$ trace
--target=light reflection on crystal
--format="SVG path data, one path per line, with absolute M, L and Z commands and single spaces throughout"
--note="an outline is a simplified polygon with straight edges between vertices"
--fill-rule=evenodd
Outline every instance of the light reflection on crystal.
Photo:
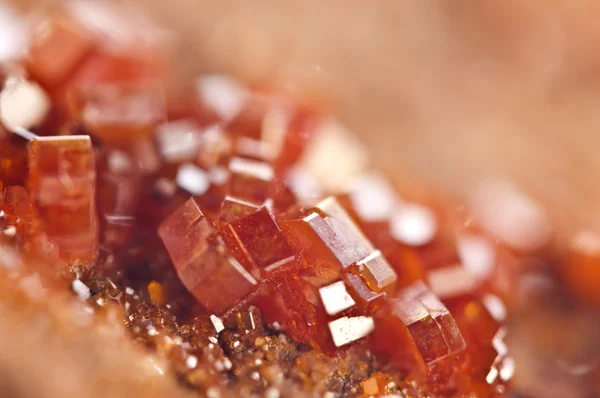
M 18 128 L 28 130 L 40 124 L 46 117 L 50 110 L 51 104 L 50 100 L 45 92 L 40 86 L 33 82 L 17 79 L 9 79 L 6 83 L 0 95 L 0 119 L 3 125 L 9 130 L 13 131 Z
M 202 195 L 207 192 L 210 186 L 210 183 L 206 172 L 200 168 L 190 163 L 186 163 L 179 168 L 176 178 L 177 185 L 191 194 L 197 196 Z
M 86 300 L 90 298 L 91 296 L 90 289 L 82 282 L 78 279 L 75 279 L 72 283 L 72 288 L 81 300 Z
M 97 255 L 97 218 L 95 202 L 95 185 L 96 177 L 92 146 L 88 136 L 69 136 L 67 137 L 39 137 L 30 142 L 30 172 L 28 184 L 31 192 L 32 201 L 44 223 L 44 229 L 50 240 L 58 246 L 61 258 L 71 263 L 92 264 Z
M 202 145 L 201 129 L 194 120 L 177 120 L 159 125 L 156 129 L 156 134 L 159 148 L 162 158 L 169 162 L 181 162 L 194 160 Z
M 348 293 L 345 286 L 344 282 L 340 281 L 320 288 L 319 291 L 320 296 L 326 311 L 330 315 L 335 315 L 354 306 L 356 303 Z
M 435 216 L 431 210 L 421 205 L 404 203 L 394 214 L 391 220 L 391 232 L 393 237 L 403 243 L 414 246 L 418 246 L 426 244 L 432 240 L 436 234 L 438 226 Z
M 338 193 L 346 191 L 355 179 L 363 173 L 368 162 L 368 155 L 364 147 L 355 136 L 350 133 L 337 121 L 332 118 L 321 122 L 315 133 L 315 137 L 309 142 L 299 163 L 299 167 L 303 169 L 330 193 Z
M 236 116 L 242 109 L 249 96 L 245 88 L 231 77 L 224 75 L 207 75 L 197 80 L 197 87 L 200 99 L 204 104 L 215 111 L 225 120 L 229 120 Z
M 366 222 L 370 222 L 387 221 L 391 216 L 395 208 L 399 206 L 400 201 L 388 181 L 380 175 L 376 174 L 364 174 L 355 181 L 350 192 L 350 198 L 360 218 Z
M 546 244 L 550 238 L 551 230 L 549 221 L 545 211 L 539 203 L 525 193 L 512 182 L 504 180 L 491 180 L 483 182 L 472 195 L 471 199 L 473 212 L 484 229 L 493 236 L 507 244 L 511 247 L 520 250 L 535 250 Z
M 378 249 L 366 257 L 358 262 L 357 263 L 358 270 L 361 270 L 363 277 L 369 286 L 376 292 L 388 291 L 392 291 L 398 276 L 396 274 Z
M 492 294 L 485 294 L 482 298 L 483 303 L 494 319 L 499 322 L 502 322 L 506 320 L 507 310 L 505 306 L 501 300 L 496 296 Z
M 360 316 L 356 317 L 343 317 L 329 323 L 328 325 L 335 345 L 338 347 L 357 341 L 367 336 L 374 330 L 375 326 L 372 318 L 367 316 Z
M 432 291 L 439 297 L 443 299 L 469 293 L 472 292 L 476 285 L 476 281 L 471 272 L 470 272 L 461 265 L 457 264 L 452 266 L 433 269 L 428 272 L 427 279 Z
M 494 248 L 485 238 L 472 235 L 465 235 L 458 238 L 457 247 L 460 259 L 462 265 L 472 273 L 476 278 L 480 280 L 488 278 L 491 274 L 495 265 L 496 255 Z

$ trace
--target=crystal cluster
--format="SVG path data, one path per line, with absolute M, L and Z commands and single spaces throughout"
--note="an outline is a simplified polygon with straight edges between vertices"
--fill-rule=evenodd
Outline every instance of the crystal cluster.
M 190 385 L 202 385 L 207 391 L 224 383 L 208 363 L 218 356 L 221 370 L 232 367 L 227 356 L 236 357 L 241 339 L 258 347 L 273 339 L 272 330 L 292 338 L 295 358 L 310 345 L 312 358 L 297 361 L 297 369 L 352 352 L 363 358 L 373 353 L 397 375 L 364 372 L 360 385 L 365 395 L 394 394 L 410 396 L 410 382 L 444 395 L 487 396 L 504 392 L 514 366 L 504 343 L 504 294 L 510 287 L 495 284 L 501 257 L 511 255 L 489 240 L 458 211 L 424 197 L 403 197 L 386 179 L 368 169 L 363 147 L 337 123 L 308 104 L 270 92 L 253 91 L 223 76 L 202 77 L 189 95 L 168 96 L 160 41 L 137 45 L 139 37 L 125 29 L 117 34 L 82 17 L 85 10 L 50 9 L 32 33 L 29 51 L 18 70 L 6 68 L 0 102 L 0 172 L 3 239 L 13 242 L 28 255 L 42 255 L 86 278 L 92 298 L 101 308 L 108 302 L 125 307 L 126 323 L 138 340 L 166 355 Z M 110 275 L 136 287 L 124 292 L 104 277 Z M 35 111 L 24 116 L 12 111 L 32 105 Z M 272 377 L 254 370 L 248 370 L 248 378 Z M 318 372 L 310 377 L 301 371 L 306 380 L 317 384 Z M 169 337 L 170 343 L 159 342 L 157 335 Z

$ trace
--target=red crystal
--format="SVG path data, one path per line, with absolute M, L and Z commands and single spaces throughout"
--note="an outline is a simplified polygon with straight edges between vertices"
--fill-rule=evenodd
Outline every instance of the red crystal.
M 257 204 L 263 204 L 268 198 L 270 183 L 273 177 L 273 169 L 269 164 L 262 162 L 255 161 L 238 157 L 235 157 L 230 160 L 229 167 L 230 176 L 229 183 L 229 194 L 234 197 Z
M 422 375 L 428 373 L 425 365 L 432 364 L 465 349 L 465 343 L 455 322 L 447 309 L 426 286 L 423 282 L 418 282 L 399 292 L 397 296 L 388 300 L 390 311 L 382 311 L 376 315 L 376 326 L 374 336 L 375 347 L 395 359 L 399 364 Z
M 100 200 L 98 201 L 103 245 L 113 250 L 115 250 L 128 244 L 133 239 L 136 220 L 136 208 L 139 202 L 140 189 L 138 180 L 134 178 L 116 174 L 115 173 L 105 172 L 99 178 L 98 184 Z
M 55 10 L 44 18 L 40 23 L 36 24 L 31 36 L 27 60 L 27 67 L 33 77 L 47 87 L 56 87 L 66 81 L 94 47 L 94 41 L 90 33 L 74 19 L 65 12 Z
M 281 220 L 281 226 L 291 244 L 302 254 L 309 267 L 302 271 L 303 277 L 317 286 L 321 286 L 339 279 L 342 270 L 365 259 L 375 251 L 373 247 L 339 204 L 334 198 L 329 198 L 316 205 L 313 211 L 301 219 Z
M 95 261 L 97 254 L 97 225 L 95 199 L 95 189 L 96 177 L 93 151 L 89 136 L 70 136 L 68 137 L 40 137 L 31 141 L 29 149 L 29 187 L 33 204 L 43 223 L 49 239 L 58 246 L 61 258 L 71 263 L 91 264 Z
M 96 84 L 89 86 L 85 86 L 72 91 L 70 98 L 70 107 L 73 117 L 78 120 L 94 135 L 107 144 L 118 147 L 130 148 L 132 144 L 146 141 L 151 138 L 154 127 L 165 118 L 165 108 L 163 94 L 160 89 L 149 84 L 134 84 L 130 85 L 102 84 Z
M 253 203 L 244 201 L 231 196 L 226 196 L 222 203 L 219 218 L 220 221 L 226 224 L 246 217 L 257 211 L 260 207 Z
M 344 272 L 343 279 L 346 283 L 349 292 L 363 313 L 374 313 L 384 305 L 386 293 L 384 292 L 376 292 L 370 288 L 363 278 L 351 272 Z
M 234 221 L 223 228 L 221 234 L 225 242 L 235 256 L 245 268 L 258 277 L 293 262 L 294 256 L 283 235 L 269 211 L 267 207 L 263 207 L 253 214 L 244 218 Z
M 219 237 L 215 235 L 212 227 L 201 211 L 194 199 L 189 199 L 183 206 L 165 220 L 159 227 L 159 234 L 169 253 L 181 280 L 188 289 L 209 311 L 220 314 L 226 311 L 256 288 L 257 282 L 239 263 L 236 259 L 229 254 L 224 244 Z

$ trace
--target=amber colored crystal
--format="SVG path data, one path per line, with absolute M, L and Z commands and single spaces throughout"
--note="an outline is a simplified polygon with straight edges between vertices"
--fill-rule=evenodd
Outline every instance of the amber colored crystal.
M 130 46 L 122 47 L 112 51 L 107 48 L 98 49 L 88 56 L 85 61 L 73 76 L 67 85 L 68 89 L 85 87 L 94 84 L 105 84 L 118 83 L 127 85 L 133 82 L 149 82 L 158 80 L 162 77 L 163 71 L 163 65 L 160 59 L 151 51 L 143 46 Z
M 396 272 L 397 276 L 397 284 L 399 288 L 407 287 L 416 282 L 425 279 L 425 270 L 423 266 L 423 263 L 417 251 L 413 248 L 407 247 L 397 244 L 384 255 Z
M 458 254 L 456 240 L 454 236 L 438 236 L 431 242 L 421 247 L 417 248 L 417 252 L 426 270 L 448 266 L 455 264 L 460 263 L 460 259 Z
M 301 253 L 306 263 L 306 267 L 301 270 L 302 277 L 316 286 L 322 286 L 335 281 L 339 279 L 342 267 L 335 255 L 326 244 L 336 238 L 332 230 L 326 225 L 322 217 L 316 213 L 313 213 L 301 219 L 285 220 L 280 220 L 280 225 L 288 241 L 293 247 L 295 251 Z
M 65 12 L 55 11 L 46 16 L 43 21 L 35 25 L 31 35 L 26 64 L 29 71 L 34 78 L 47 87 L 56 87 L 66 81 L 94 47 L 94 41 L 90 33 L 79 23 Z
M 397 279 L 397 275 L 382 255 L 380 251 L 377 250 L 357 263 L 357 267 L 364 280 L 371 289 L 375 292 L 382 292 L 393 293 L 395 285 Z
M 335 235 L 336 239 L 327 243 L 332 251 L 335 252 L 341 263 L 344 268 L 365 258 L 371 254 L 375 249 L 356 224 L 352 220 L 348 214 L 334 197 L 330 197 L 318 203 L 313 210 L 324 218 L 325 223 Z
M 564 279 L 569 290 L 574 296 L 588 303 L 596 306 L 600 305 L 600 292 L 598 288 L 600 281 L 600 238 L 595 232 L 589 231 L 580 233 L 572 238 L 569 246 L 565 251 L 563 255 L 564 260 L 559 270 Z
M 301 219 L 282 219 L 280 224 L 288 240 L 298 252 L 302 254 L 308 266 L 302 272 L 303 277 L 317 286 L 321 286 L 339 279 L 341 271 L 350 266 L 368 258 L 375 250 L 356 225 L 334 198 L 328 198 L 318 204 L 308 215 Z M 391 279 L 377 282 L 373 279 L 370 281 L 377 284 L 394 283 L 393 271 L 390 267 L 385 273 Z
M 286 313 L 289 318 L 285 325 L 287 331 L 295 340 L 307 343 L 325 352 L 333 352 L 333 345 L 329 333 L 326 329 L 327 319 L 327 315 L 324 308 L 319 305 L 320 301 L 319 294 L 315 287 L 295 275 L 286 275 L 277 283 L 277 291 L 281 296 L 286 308 Z
M 342 205 L 359 225 L 364 232 L 375 245 L 383 251 L 392 238 L 390 230 L 390 221 L 395 210 L 400 206 L 402 202 L 391 183 L 384 177 L 376 173 L 368 172 L 358 177 L 349 188 L 349 192 L 343 195 L 339 195 L 338 199 Z
M 183 206 L 165 220 L 159 227 L 159 234 L 169 253 L 181 280 L 186 287 L 208 310 L 218 314 L 225 312 L 256 288 L 257 282 L 253 276 L 248 273 L 236 259 L 230 256 L 226 247 L 218 236 L 214 236 L 212 227 L 201 211 L 194 199 L 189 199 Z
M 4 206 L 3 210 L 6 215 L 9 224 L 15 226 L 17 235 L 21 242 L 29 235 L 36 232 L 33 230 L 33 212 L 29 193 L 23 186 L 7 186 L 3 192 Z
M 481 299 L 472 295 L 466 295 L 448 301 L 447 305 L 467 344 L 468 368 L 468 374 L 475 381 L 484 382 L 491 369 L 498 354 L 494 348 L 494 339 L 498 332 L 501 326 L 500 321 L 494 318 Z
M 114 250 L 124 246 L 130 242 L 134 235 L 134 231 L 136 222 L 136 208 L 139 202 L 140 191 L 139 182 L 136 178 L 117 174 L 106 171 L 98 179 L 98 192 L 99 198 L 98 202 L 101 228 L 101 241 L 105 246 Z
M 230 195 L 249 202 L 260 204 L 264 203 L 268 198 L 270 182 L 273 178 L 273 169 L 268 163 L 256 161 L 239 157 L 233 157 L 229 163 L 229 170 L 230 176 L 228 184 Z
M 201 136 L 201 149 L 196 160 L 199 165 L 207 169 L 211 169 L 225 162 L 231 153 L 231 138 L 218 126 L 212 126 L 205 131 Z
M 95 188 L 96 178 L 94 158 L 91 142 L 89 136 L 68 136 L 64 137 L 39 137 L 30 142 L 29 153 L 29 180 L 28 184 L 33 204 L 43 223 L 44 229 L 49 239 L 58 246 L 61 258 L 71 263 L 92 264 L 97 257 L 97 224 L 95 198 Z
M 208 221 L 204 216 L 194 199 L 190 199 L 159 226 L 159 233 L 169 253 L 174 265 L 177 269 L 185 267 L 188 262 L 199 256 L 206 245 L 207 238 L 213 233 L 212 228 Z
M 24 185 L 28 169 L 27 162 L 27 151 L 26 146 L 22 139 L 11 134 L 6 133 L 9 135 L 0 138 L 0 180 L 2 181 L 7 185 Z
M 399 292 L 397 296 L 388 300 L 389 311 L 380 311 L 376 316 L 376 325 L 373 341 L 375 349 L 394 359 L 396 363 L 417 375 L 424 376 L 427 372 L 426 364 L 430 365 L 465 349 L 465 342 L 456 324 L 449 311 L 445 307 L 426 286 L 423 282 L 418 282 Z
M 268 143 L 260 140 L 243 136 L 234 138 L 233 150 L 234 150 L 234 155 L 258 161 L 267 162 L 272 161 L 274 156 L 274 148 Z
M 226 196 L 222 203 L 221 210 L 219 217 L 219 220 L 225 223 L 229 223 L 246 217 L 257 211 L 260 207 L 252 203 L 241 200 L 231 196 Z
M 274 97 L 262 94 L 254 94 L 246 102 L 244 106 L 234 118 L 228 122 L 225 126 L 226 131 L 231 135 L 235 137 L 244 137 L 259 140 L 262 138 L 262 134 L 263 122 L 271 107 L 280 105 Z
M 236 325 L 238 330 L 243 331 L 263 331 L 263 322 L 262 315 L 260 311 L 256 306 L 251 305 L 245 310 L 241 311 L 236 314 Z
M 348 291 L 353 298 L 364 313 L 374 313 L 383 306 L 385 298 L 385 292 L 376 292 L 368 286 L 364 279 L 350 271 L 343 274 L 343 278 L 346 283 Z
M 73 90 L 69 97 L 69 107 L 73 118 L 78 121 L 97 138 L 112 146 L 128 148 L 134 144 L 148 140 L 152 135 L 154 127 L 165 118 L 165 108 L 162 90 L 150 83 L 146 84 L 137 83 L 132 84 L 97 83 L 93 85 L 83 86 Z
M 293 253 L 267 207 L 263 207 L 253 214 L 233 222 L 224 227 L 221 234 L 225 242 L 235 256 L 246 269 L 257 277 L 280 267 L 291 264 L 294 259 Z
M 364 394 L 368 396 L 379 396 L 386 393 L 389 389 L 390 379 L 389 375 L 386 375 L 382 373 L 374 373 L 367 379 L 365 379 L 360 383 Z M 398 398 L 402 398 L 404 395 L 398 395 Z
M 159 282 L 155 281 L 151 281 L 148 285 L 147 289 L 149 294 L 150 302 L 154 305 L 158 307 L 165 303 L 165 294 L 163 286 Z
M 318 114 L 307 109 L 296 109 L 291 117 L 281 144 L 281 149 L 276 160 L 274 161 L 275 169 L 280 173 L 290 168 L 299 162 L 305 149 L 310 141 L 317 132 L 319 124 L 323 122 L 323 118 Z
M 221 314 L 228 310 L 253 291 L 256 287 L 257 281 L 248 273 L 244 269 L 234 257 L 228 257 L 224 256 L 225 248 L 220 242 L 209 243 L 200 258 L 182 268 L 178 273 L 182 281 L 194 296 L 209 310 L 217 314 Z

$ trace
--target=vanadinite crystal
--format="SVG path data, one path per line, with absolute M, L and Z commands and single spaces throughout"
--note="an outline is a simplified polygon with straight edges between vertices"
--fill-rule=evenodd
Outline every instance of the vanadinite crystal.
M 14 245 L 17 255 L 42 256 L 71 271 L 70 285 L 79 298 L 121 320 L 134 339 L 162 358 L 185 386 L 214 398 L 233 386 L 239 396 L 362 396 L 417 397 L 454 396 L 487 397 L 505 394 L 515 365 L 505 346 L 507 299 L 517 274 L 516 256 L 489 238 L 452 206 L 422 195 L 406 194 L 368 167 L 363 147 L 339 125 L 307 104 L 269 92 L 250 89 L 225 76 L 202 76 L 193 93 L 180 93 L 171 86 L 154 40 L 136 42 L 135 28 L 115 30 L 113 24 L 123 23 L 111 6 L 79 4 L 42 13 L 40 25 L 34 27 L 22 70 L 2 68 L 0 131 L 0 245 Z M 597 248 L 586 239 L 568 261 L 596 277 Z M 564 271 L 571 286 L 586 285 L 584 295 L 592 303 L 599 300 L 592 286 L 571 268 Z
M 49 239 L 57 245 L 62 258 L 72 263 L 92 264 L 97 255 L 98 226 L 95 201 L 95 191 L 96 177 L 93 151 L 90 138 L 86 136 L 67 136 L 65 137 L 39 137 L 31 140 L 29 150 L 29 187 L 33 204 L 43 223 L 43 227 Z
M 256 280 L 233 256 L 205 217 L 194 199 L 190 199 L 161 225 L 159 233 L 169 252 L 179 275 L 183 283 L 198 300 L 209 310 L 220 314 L 231 308 L 254 289 L 257 284 Z

